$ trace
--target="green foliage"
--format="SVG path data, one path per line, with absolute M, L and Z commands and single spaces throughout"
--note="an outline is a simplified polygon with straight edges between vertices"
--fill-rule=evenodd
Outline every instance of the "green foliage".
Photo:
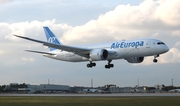
M 15 85 L 14 84 L 8 85 L 4 85 L 0 86 L 0 92 L 5 92 L 5 93 L 9 92 L 18 91 L 18 88 L 27 88 L 27 86 L 24 82 L 23 84 L 19 84 Z
M 180 106 L 180 97 L 0 97 L 0 106 L 122 106 L 120 105 L 125 106 Z
M 6 86 L 7 85 L 3 85 L 1 86 L 0 87 L 0 92 L 4 92 L 3 91 Z
M 146 87 L 146 90 L 150 91 L 151 90 L 155 90 L 157 88 L 153 87 Z

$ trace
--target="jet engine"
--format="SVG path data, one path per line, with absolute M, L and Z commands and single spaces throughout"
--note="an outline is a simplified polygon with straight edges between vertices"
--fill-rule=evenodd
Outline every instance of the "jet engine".
M 145 57 L 132 57 L 130 58 L 126 58 L 126 60 L 130 63 L 139 63 L 143 62 L 144 58 Z
M 105 60 L 107 59 L 108 55 L 108 51 L 105 49 L 95 49 L 91 50 L 91 51 L 89 56 L 92 61 Z

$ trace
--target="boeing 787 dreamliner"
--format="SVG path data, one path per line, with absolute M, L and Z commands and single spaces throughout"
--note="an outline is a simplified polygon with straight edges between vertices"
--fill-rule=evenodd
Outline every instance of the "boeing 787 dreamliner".
M 48 46 L 51 50 L 49 52 L 35 51 L 31 50 L 27 50 L 25 51 L 43 54 L 43 56 L 48 57 L 50 58 L 64 61 L 75 62 L 90 61 L 87 65 L 88 69 L 96 66 L 95 60 L 96 61 L 106 61 L 108 62 L 105 66 L 106 69 L 109 69 L 115 66 L 112 64 L 112 60 L 120 59 L 124 59 L 128 61 L 130 63 L 139 63 L 143 62 L 144 58 L 145 57 L 150 56 L 154 56 L 153 62 L 157 63 L 157 57 L 161 54 L 165 53 L 169 51 L 169 49 L 166 44 L 159 40 L 155 39 L 151 39 L 145 38 L 147 39 L 128 40 L 124 40 L 111 42 L 95 44 L 91 45 L 77 46 L 71 46 L 62 44 L 48 27 L 43 27 L 46 35 L 47 41 L 43 41 L 30 38 L 22 36 L 17 35 L 13 35 L 15 36 L 24 39 L 43 44 L 44 46 Z

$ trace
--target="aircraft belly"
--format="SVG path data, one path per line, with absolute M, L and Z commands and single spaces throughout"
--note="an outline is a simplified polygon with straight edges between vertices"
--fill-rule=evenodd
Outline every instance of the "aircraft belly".
M 77 62 L 86 61 L 84 60 L 83 60 L 81 56 L 71 53 L 66 52 L 64 53 L 65 52 L 61 52 L 56 55 L 45 55 L 45 56 L 53 59 L 65 61 L 72 62 Z
M 83 61 L 82 58 L 82 57 L 72 53 L 67 53 L 69 54 L 61 55 L 58 56 L 59 60 L 67 61 L 72 62 L 78 62 Z
M 155 50 L 153 49 L 155 48 L 143 48 L 145 49 L 141 51 L 141 55 L 142 54 L 145 56 L 151 56 L 156 54 Z
M 131 56 L 134 57 L 141 57 L 154 55 L 154 51 L 150 48 L 146 49 L 148 48 L 133 48 L 131 51 Z
M 130 57 L 139 57 L 150 56 L 156 54 L 153 52 L 155 51 L 151 49 L 153 48 L 147 48 L 149 49 L 145 48 L 125 48 L 127 49 L 122 49 L 121 52 L 125 55 L 121 55 L 125 57 L 125 58 Z
M 70 60 L 70 61 L 75 62 L 79 62 L 83 61 L 82 56 L 81 56 L 75 54 L 71 55 Z

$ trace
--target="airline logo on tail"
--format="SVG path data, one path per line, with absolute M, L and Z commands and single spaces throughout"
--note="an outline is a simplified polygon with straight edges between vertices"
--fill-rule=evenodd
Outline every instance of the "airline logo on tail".
M 48 42 L 51 43 L 56 44 L 56 37 L 49 37 Z

